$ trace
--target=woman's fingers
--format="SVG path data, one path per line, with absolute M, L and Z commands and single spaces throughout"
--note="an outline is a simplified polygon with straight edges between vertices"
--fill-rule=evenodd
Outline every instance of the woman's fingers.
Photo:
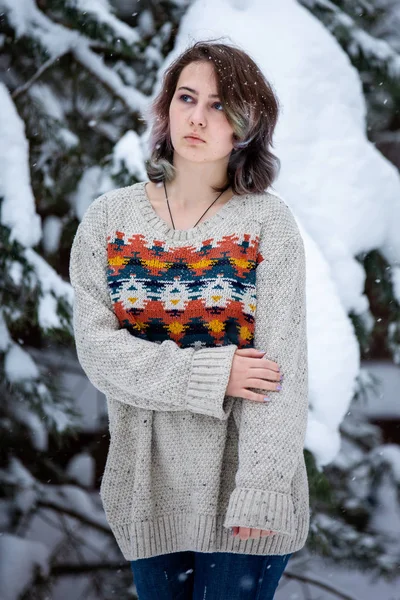
M 236 352 L 237 353 L 244 356 L 250 356 L 265 355 L 265 352 L 254 348 L 239 348 L 241 349 L 237 349 Z
M 243 389 L 239 397 L 249 400 L 257 402 L 266 402 L 272 400 L 269 396 L 257 393 L 247 389 Z
M 280 391 L 282 384 L 279 382 L 273 382 L 265 380 L 253 378 L 249 378 L 246 383 L 246 387 L 255 388 L 257 388 L 263 390 L 276 391 Z
M 270 530 L 263 530 L 259 529 L 242 527 L 236 526 L 232 527 L 233 533 L 234 538 L 237 534 L 241 540 L 254 539 L 259 539 L 260 537 L 264 537 L 275 534 Z
M 239 527 L 239 531 L 238 534 L 240 539 L 242 540 L 246 540 L 250 538 L 251 530 L 250 528 L 243 527 Z
M 274 371 L 270 369 L 267 369 L 259 368 L 259 364 L 257 368 L 252 368 L 250 372 L 251 377 L 260 379 L 265 380 L 269 380 L 274 382 L 278 382 L 282 379 L 282 374 L 279 372 Z
M 280 370 L 280 369 L 277 363 L 268 359 L 264 358 L 263 361 L 263 363 L 266 368 L 272 370 L 270 371 L 279 372 Z
M 264 353 L 252 348 L 247 349 L 237 349 L 234 354 L 232 366 L 226 391 L 227 395 L 260 402 L 269 401 L 268 392 L 276 392 L 281 390 L 281 375 L 277 363 L 265 359 Z
M 258 359 L 263 357 L 263 366 L 270 370 L 275 372 L 279 372 L 279 365 L 275 362 L 266 358 L 265 352 L 258 350 L 254 348 L 245 348 L 236 350 L 236 353 L 242 356 L 246 356 L 250 358 L 254 356 L 255 360 L 253 358 L 254 367 L 259 367 Z

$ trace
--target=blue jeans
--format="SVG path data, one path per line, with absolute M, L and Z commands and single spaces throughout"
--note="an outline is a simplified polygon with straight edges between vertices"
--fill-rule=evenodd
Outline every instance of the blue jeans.
M 281 577 L 291 555 L 264 555 L 264 556 L 222 552 L 206 553 L 190 551 L 184 551 L 135 560 L 130 562 L 139 600 L 272 600 Z

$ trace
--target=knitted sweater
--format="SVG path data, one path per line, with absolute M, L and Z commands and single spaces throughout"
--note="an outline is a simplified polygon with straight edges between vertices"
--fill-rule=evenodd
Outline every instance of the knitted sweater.
M 190 230 L 174 230 L 157 215 L 148 198 L 144 181 L 103 194 L 90 205 L 77 231 L 71 251 L 70 276 L 75 295 L 74 326 L 78 358 L 91 383 L 106 396 L 109 416 L 110 446 L 99 492 L 108 522 L 126 561 L 185 550 L 208 552 L 220 551 L 258 555 L 293 553 L 305 545 L 309 527 L 308 483 L 303 453 L 308 404 L 304 245 L 294 217 L 283 200 L 269 192 L 232 197 L 219 211 Z M 225 395 L 235 350 L 252 346 L 266 352 L 266 357 L 277 362 L 284 376 L 281 392 L 265 392 L 272 399 L 268 404 Z M 232 525 L 273 530 L 276 534 L 258 539 L 241 540 L 230 533 Z

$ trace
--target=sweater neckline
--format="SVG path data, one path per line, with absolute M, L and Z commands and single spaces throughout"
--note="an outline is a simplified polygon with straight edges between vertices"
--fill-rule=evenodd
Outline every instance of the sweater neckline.
M 174 229 L 167 224 L 156 212 L 153 207 L 147 194 L 145 186 L 149 181 L 146 180 L 136 184 L 137 193 L 137 199 L 143 214 L 153 230 L 161 234 L 170 240 L 175 241 L 184 241 L 193 239 L 209 233 L 211 229 L 220 226 L 229 213 L 242 201 L 245 196 L 234 194 L 217 212 L 207 219 L 201 222 L 197 226 L 186 230 Z

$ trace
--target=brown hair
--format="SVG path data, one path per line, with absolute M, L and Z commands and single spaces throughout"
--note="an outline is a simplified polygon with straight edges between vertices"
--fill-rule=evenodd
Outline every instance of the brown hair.
M 212 64 L 217 78 L 218 93 L 227 118 L 234 131 L 234 148 L 231 153 L 227 169 L 228 185 L 222 188 L 212 188 L 217 192 L 221 192 L 231 186 L 234 194 L 260 193 L 270 186 L 279 171 L 280 161 L 270 150 L 273 135 L 279 112 L 278 100 L 271 86 L 250 56 L 242 50 L 230 45 L 208 41 L 198 41 L 176 58 L 164 73 L 161 90 L 153 102 L 150 111 L 153 123 L 150 135 L 151 156 L 146 163 L 146 169 L 149 180 L 155 183 L 174 179 L 175 169 L 172 163 L 173 151 L 169 130 L 169 107 L 177 86 L 179 77 L 184 67 L 193 62 L 204 61 Z

